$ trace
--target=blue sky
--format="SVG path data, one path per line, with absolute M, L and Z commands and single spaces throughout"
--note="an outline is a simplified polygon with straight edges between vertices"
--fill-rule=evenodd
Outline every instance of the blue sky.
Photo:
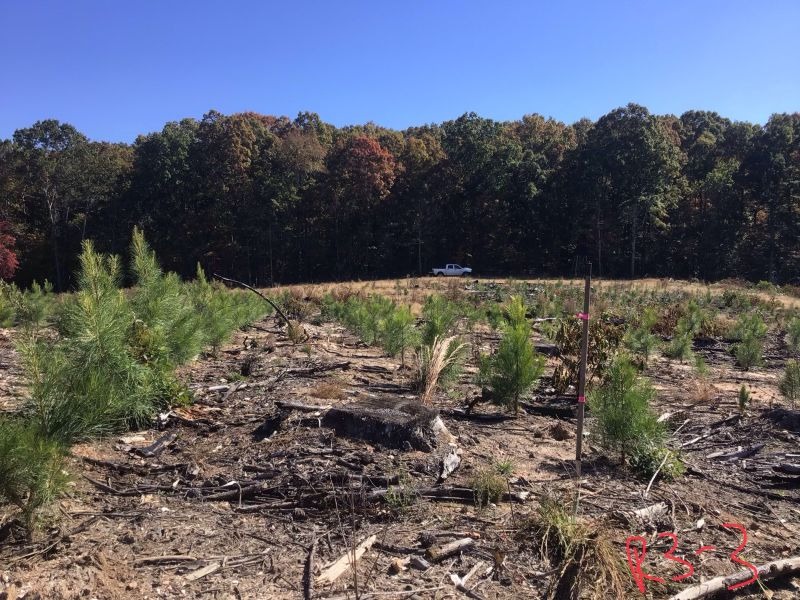
M 306 109 L 339 126 L 370 121 L 396 128 L 451 119 L 470 110 L 501 121 L 536 112 L 571 123 L 582 117 L 595 118 L 631 101 L 646 105 L 653 112 L 678 114 L 689 109 L 712 109 L 732 119 L 765 122 L 771 113 L 800 111 L 800 3 L 796 0 L 712 0 L 566 1 L 342 0 L 267 2 L 223 1 L 0 0 L 0 138 L 10 137 L 14 130 L 48 117 L 70 122 L 93 139 L 133 142 L 137 134 L 161 129 L 166 121 L 200 116 L 211 108 L 227 113 L 249 110 L 292 117 Z

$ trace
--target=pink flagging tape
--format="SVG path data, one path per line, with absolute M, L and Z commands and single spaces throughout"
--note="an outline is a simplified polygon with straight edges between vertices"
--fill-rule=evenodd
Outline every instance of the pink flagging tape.
M 585 396 L 581 395 L 579 395 L 578 398 L 578 403 L 585 403 Z
M 589 320 L 589 315 L 590 314 L 581 312 L 582 313 L 577 313 L 577 317 L 582 320 L 587 321 Z

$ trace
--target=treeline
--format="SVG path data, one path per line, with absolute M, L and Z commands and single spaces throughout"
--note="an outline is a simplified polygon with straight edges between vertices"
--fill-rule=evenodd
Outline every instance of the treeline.
M 394 131 L 371 124 L 337 128 L 306 112 L 293 119 L 248 113 L 227 116 L 211 111 L 201 119 L 167 123 L 162 131 L 138 137 L 132 145 L 91 141 L 70 125 L 51 120 L 37 122 L 0 143 L 0 218 L 16 241 L 17 278 L 22 284 L 47 278 L 60 290 L 69 285 L 83 239 L 92 239 L 101 252 L 123 253 L 134 225 L 144 229 L 167 269 L 189 276 L 200 265 L 259 284 L 395 276 L 425 272 L 437 264 L 454 261 L 472 266 L 477 274 L 572 275 L 587 257 L 603 277 L 666 276 L 714 280 L 732 276 L 783 283 L 797 277 L 800 264 L 800 113 L 773 115 L 765 126 L 731 121 L 712 112 L 690 111 L 678 117 L 654 115 L 634 103 L 593 121 L 583 120 L 569 125 L 533 114 L 512 122 L 499 122 L 470 113 L 449 122 Z

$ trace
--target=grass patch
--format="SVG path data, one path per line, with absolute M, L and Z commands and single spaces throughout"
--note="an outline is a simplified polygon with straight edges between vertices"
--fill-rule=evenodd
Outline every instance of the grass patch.
M 595 599 L 618 598 L 627 598 L 629 575 L 618 551 L 607 534 L 599 524 L 575 518 L 567 509 L 568 503 L 544 498 L 536 514 L 522 530 L 522 535 L 539 543 L 536 549 L 541 558 L 546 561 L 555 572 L 546 593 L 546 598 L 553 600 L 587 598 Z
M 498 502 L 507 488 L 507 484 L 506 480 L 496 467 L 492 469 L 484 469 L 475 474 L 470 484 L 474 494 L 474 499 L 476 506 L 480 509 L 486 508 L 490 504 Z

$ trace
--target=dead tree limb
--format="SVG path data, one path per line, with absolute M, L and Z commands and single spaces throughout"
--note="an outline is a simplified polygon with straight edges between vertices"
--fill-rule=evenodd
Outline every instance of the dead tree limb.
M 429 548 L 426 552 L 426 558 L 432 562 L 436 563 L 456 554 L 458 554 L 475 544 L 475 540 L 471 537 L 467 537 L 449 543 L 442 546 Z
M 214 277 L 223 281 L 241 286 L 252 291 L 273 307 L 286 324 L 287 326 L 291 326 L 289 320 L 283 312 L 273 301 L 251 286 L 240 281 L 222 276 L 218 274 L 214 273 Z
M 673 596 L 668 600 L 697 600 L 715 595 L 722 592 L 732 585 L 746 581 L 754 575 L 750 570 L 746 569 L 731 575 L 717 577 L 692 587 L 688 588 Z M 758 567 L 758 576 L 760 580 L 766 580 L 793 574 L 800 571 L 800 556 L 792 558 L 777 560 Z
M 314 577 L 313 573 L 314 567 L 314 556 L 317 544 L 317 536 L 315 534 L 309 549 L 306 562 L 304 586 L 303 590 L 304 592 L 304 600 L 311 600 L 313 595 L 314 587 Z
M 377 535 L 373 534 L 364 540 L 353 550 L 349 550 L 336 561 L 324 569 L 317 579 L 318 583 L 333 583 L 345 572 L 351 567 L 355 569 L 357 562 L 363 555 L 377 540 Z

